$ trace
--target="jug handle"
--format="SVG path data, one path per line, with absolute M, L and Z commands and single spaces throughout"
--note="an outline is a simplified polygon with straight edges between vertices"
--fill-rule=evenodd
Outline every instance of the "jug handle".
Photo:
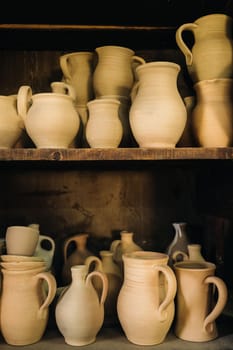
M 71 75 L 68 67 L 68 63 L 69 55 L 63 55 L 61 56 L 60 57 L 60 66 L 64 76 L 67 81 L 70 82 L 71 78 Z
M 48 293 L 44 301 L 40 307 L 38 311 L 41 316 L 43 317 L 42 315 L 45 308 L 47 308 L 52 302 L 55 297 L 57 288 L 56 280 L 54 276 L 51 273 L 47 272 L 42 272 L 35 275 L 36 280 L 37 279 L 42 279 L 46 281 L 48 285 Z
M 116 250 L 119 244 L 121 244 L 121 240 L 115 240 L 111 243 L 110 247 L 110 251 L 114 253 Z
M 174 300 L 176 294 L 177 288 L 177 281 L 175 275 L 173 271 L 169 266 L 165 265 L 166 266 L 161 266 L 155 265 L 154 268 L 155 270 L 163 273 L 164 274 L 167 281 L 167 290 L 165 298 L 159 306 L 158 311 L 160 322 L 164 322 L 167 318 L 168 317 L 167 310 L 166 310 L 168 305 Z
M 50 237 L 45 235 L 41 235 L 41 233 L 39 236 L 38 245 L 40 245 L 40 247 L 42 250 L 46 250 L 47 253 L 50 253 L 51 256 L 53 256 L 55 249 L 55 244 L 54 240 Z M 49 241 L 51 245 L 51 249 L 47 250 L 42 248 L 44 247 L 41 246 L 41 243 L 44 241 Z
M 95 263 L 94 267 L 95 271 L 103 271 L 102 267 L 102 263 L 101 259 L 100 259 L 96 256 L 88 256 L 85 260 L 85 265 L 87 266 L 88 270 L 89 270 L 92 263 Z
M 130 96 L 131 100 L 132 103 L 135 98 L 137 94 L 139 87 L 139 81 L 136 81 L 133 86 L 131 90 Z
M 195 30 L 198 27 L 197 24 L 193 23 L 186 23 L 182 25 L 177 29 L 175 37 L 176 38 L 176 42 L 178 46 L 183 53 L 184 54 L 187 66 L 191 66 L 193 62 L 193 56 L 191 51 L 185 43 L 182 37 L 182 33 L 186 30 L 191 31 L 193 34 Z
M 64 252 L 64 263 L 66 263 L 67 259 L 67 253 L 68 247 L 71 242 L 75 242 L 74 238 L 72 237 L 69 238 L 65 241 L 63 250 Z
M 213 327 L 214 325 L 213 323 L 223 310 L 225 306 L 227 301 L 228 293 L 226 285 L 224 281 L 220 278 L 216 276 L 208 276 L 204 281 L 205 284 L 210 284 L 210 283 L 214 284 L 217 288 L 218 294 L 218 298 L 215 306 L 211 312 L 207 316 L 204 321 L 203 327 L 204 331 L 208 333 L 212 331 L 213 331 Z
M 31 97 L 32 99 L 32 90 L 30 86 L 24 85 L 19 88 L 17 96 L 17 108 L 18 114 L 24 121 L 26 120 L 27 112 L 32 102 Z
M 107 296 L 108 290 L 108 279 L 105 273 L 98 271 L 94 271 L 88 274 L 86 279 L 86 283 L 91 283 L 91 279 L 95 276 L 99 277 L 102 281 L 102 292 L 100 298 L 100 304 L 104 304 L 105 301 Z
M 61 81 L 57 82 L 53 82 L 50 84 L 51 88 L 54 93 L 61 93 L 67 95 L 71 97 L 74 102 L 76 98 L 76 93 L 74 87 L 71 85 L 65 82 Z M 59 91 L 56 90 L 56 85 L 60 86 L 59 87 Z M 61 91 L 63 92 L 60 92 Z
M 172 255 L 172 260 L 176 262 L 177 262 L 177 258 L 180 254 L 182 256 L 182 260 L 188 260 L 189 258 L 189 256 L 185 253 L 182 251 L 176 250 L 178 251 L 175 251 Z

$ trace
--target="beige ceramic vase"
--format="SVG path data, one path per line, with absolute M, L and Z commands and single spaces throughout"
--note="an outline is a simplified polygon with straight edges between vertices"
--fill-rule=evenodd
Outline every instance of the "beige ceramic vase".
M 132 103 L 129 114 L 130 125 L 134 137 L 140 147 L 152 148 L 153 147 L 175 147 L 183 132 L 186 124 L 187 116 L 187 112 L 183 101 L 178 91 L 177 82 L 178 74 L 180 71 L 180 67 L 177 63 L 161 61 L 162 62 L 150 62 L 140 66 L 136 70 L 139 80 L 134 86 L 132 90 Z
M 65 54 L 60 56 L 60 65 L 63 75 L 65 82 L 73 86 L 76 94 L 76 98 L 75 103 L 77 105 L 85 105 L 90 100 L 94 98 L 93 86 L 92 79 L 94 68 L 94 52 L 84 51 L 78 52 L 73 52 Z
M 88 269 L 86 265 L 76 265 L 71 268 L 72 278 L 71 284 L 65 289 L 61 293 L 55 309 L 55 315 L 56 323 L 67 344 L 74 346 L 83 346 L 95 342 L 97 334 L 102 326 L 104 319 L 104 303 L 107 295 L 108 287 L 108 280 L 105 274 L 99 271 L 95 271 L 88 273 Z M 93 286 L 92 281 L 93 277 L 96 277 L 100 279 L 102 283 L 102 290 L 100 298 L 97 292 Z
M 99 271 L 105 273 L 107 277 L 108 281 L 108 291 L 106 299 L 104 306 L 104 310 L 105 315 L 104 320 L 104 326 L 113 326 L 118 324 L 117 307 L 116 309 L 117 300 L 120 289 L 122 285 L 122 277 L 121 272 L 117 264 L 113 260 L 113 252 L 106 250 L 100 250 L 100 258 L 93 256 L 87 257 L 85 262 L 90 272 L 92 268 L 95 271 Z M 102 289 L 102 283 L 99 278 L 93 277 L 93 284 L 97 291 L 100 296 Z
M 110 249 L 113 253 L 113 259 L 116 263 L 120 269 L 122 276 L 123 276 L 124 267 L 123 265 L 123 261 L 122 257 L 124 253 L 128 253 L 136 251 L 140 251 L 143 250 L 134 240 L 134 233 L 123 230 L 123 231 L 120 232 L 120 239 L 114 240 L 111 244 Z
M 232 145 L 233 141 L 233 102 L 232 98 L 233 94 L 233 79 L 215 79 L 211 80 L 204 80 L 199 82 L 194 85 L 197 97 L 197 102 L 193 110 L 192 115 L 193 134 L 198 145 L 202 147 L 228 147 Z
M 177 262 L 178 257 L 182 260 L 188 260 L 204 262 L 205 260 L 201 252 L 201 245 L 199 244 L 189 244 L 187 245 L 188 253 L 187 255 L 184 251 L 180 251 L 178 250 L 173 252 L 172 258 L 174 262 Z
M 56 281 L 53 275 L 49 272 L 44 271 L 45 267 L 40 267 L 38 268 L 31 268 L 18 270 L 2 268 L 3 279 L 2 284 L 1 307 L 1 332 L 6 342 L 11 345 L 17 345 L 19 346 L 32 344 L 37 342 L 42 338 L 47 326 L 49 314 L 49 306 L 52 302 L 56 293 Z M 48 294 L 44 293 L 43 283 L 47 283 Z M 34 261 L 32 264 L 36 264 Z
M 17 142 L 23 134 L 24 127 L 24 123 L 23 119 L 19 115 L 17 105 L 17 95 L 13 95 L 7 96 L 0 95 L 0 148 L 10 148 L 14 147 Z
M 207 80 L 221 78 L 233 78 L 233 53 L 232 30 L 233 21 L 232 18 L 224 14 L 210 14 L 199 18 L 192 23 L 185 23 L 178 28 L 176 32 L 176 41 L 178 46 L 184 55 L 185 56 L 187 68 L 194 83 L 203 80 Z M 186 44 L 183 38 L 183 34 L 186 30 L 192 33 L 194 38 L 194 43 L 191 49 L 188 44 Z
M 128 340 L 133 343 L 139 345 L 155 345 L 163 342 L 171 326 L 174 316 L 175 311 L 174 300 L 176 292 L 176 280 L 175 275 L 171 268 L 167 265 L 168 255 L 156 252 L 144 251 L 136 251 L 138 252 L 127 253 L 123 254 L 124 268 L 124 281 L 118 297 L 117 305 L 118 315 L 123 330 Z
M 40 93 L 32 95 L 32 91 L 30 86 L 22 86 L 19 90 L 17 102 L 18 102 L 18 110 L 24 121 L 27 133 L 34 143 L 37 148 L 68 148 L 78 133 L 80 125 L 80 118 L 74 106 L 74 102 L 73 97 L 68 94 L 51 92 L 47 93 Z
M 123 127 L 121 121 L 119 117 L 119 111 L 120 101 L 116 99 L 103 98 L 99 99 L 96 99 L 88 102 L 89 118 L 87 122 L 86 129 L 86 137 L 87 141 L 91 148 L 117 148 L 122 140 L 123 134 Z
M 93 86 L 96 99 L 101 96 L 112 95 L 117 95 L 129 97 L 130 95 L 131 89 L 135 80 L 134 71 L 136 66 L 146 63 L 142 57 L 136 56 L 134 51 L 129 48 L 125 47 L 110 45 L 105 46 L 97 47 L 95 51 L 97 55 L 97 63 L 93 75 Z
M 177 280 L 176 313 L 174 329 L 176 336 L 184 340 L 195 342 L 203 342 L 215 339 L 218 335 L 216 320 L 224 309 L 227 301 L 227 288 L 223 280 L 215 275 L 216 264 L 208 262 L 200 262 L 189 260 L 181 262 L 174 263 L 174 269 Z M 217 300 L 215 300 L 215 293 L 217 290 Z
M 87 247 L 87 240 L 89 236 L 88 233 L 81 233 L 70 237 L 66 239 L 64 243 L 63 250 L 64 261 L 62 271 L 62 279 L 63 285 L 67 285 L 71 283 L 71 268 L 72 266 L 85 263 L 85 259 L 89 256 L 93 255 L 89 250 Z M 71 253 L 68 249 L 72 248 L 72 244 L 74 246 Z

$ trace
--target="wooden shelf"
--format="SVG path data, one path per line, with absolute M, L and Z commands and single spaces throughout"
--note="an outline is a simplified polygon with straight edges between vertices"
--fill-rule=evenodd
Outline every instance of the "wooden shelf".
M 24 162 L 37 161 L 63 162 L 72 161 L 78 162 L 80 161 L 84 162 L 113 161 L 156 161 L 158 160 L 163 161 L 170 160 L 168 161 L 177 160 L 233 160 L 233 148 L 201 148 L 195 147 L 197 148 L 116 148 L 112 149 L 92 148 L 88 148 L 52 149 L 21 148 L 9 149 L 0 149 L 0 161 L 26 161 Z

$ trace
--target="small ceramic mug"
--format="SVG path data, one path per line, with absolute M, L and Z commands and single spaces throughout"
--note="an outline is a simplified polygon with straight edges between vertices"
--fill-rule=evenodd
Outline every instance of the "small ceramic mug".
M 6 245 L 6 250 L 7 254 L 14 255 L 18 255 L 33 256 L 34 253 L 38 242 L 39 236 L 39 231 L 35 228 L 34 228 L 27 226 L 9 226 L 6 231 L 6 237 L 5 235 Z
M 223 280 L 216 276 L 215 275 L 216 265 L 210 262 L 206 262 L 187 260 L 185 261 L 174 263 L 174 269 L 177 280 L 176 312 L 175 325 L 175 334 L 177 337 L 187 341 L 200 342 L 209 341 L 215 339 L 218 335 L 216 324 L 216 320 L 223 310 L 227 301 L 227 288 Z M 214 295 L 215 289 L 217 292 L 217 300 L 215 301 Z

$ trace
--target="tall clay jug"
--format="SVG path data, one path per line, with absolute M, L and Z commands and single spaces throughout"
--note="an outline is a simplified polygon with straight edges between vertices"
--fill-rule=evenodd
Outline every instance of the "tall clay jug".
M 185 57 L 187 68 L 194 83 L 199 81 L 220 78 L 233 78 L 233 53 L 232 30 L 233 22 L 232 18 L 224 14 L 210 14 L 199 18 L 192 23 L 185 23 L 178 28 L 176 32 L 176 41 L 178 46 L 184 55 Z M 188 44 L 186 44 L 182 36 L 185 31 L 189 31 L 193 34 L 194 42 L 192 49 L 190 49 Z
M 6 342 L 11 345 L 27 345 L 35 343 L 39 341 L 45 332 L 48 321 L 49 313 L 49 306 L 52 302 L 56 293 L 56 281 L 53 275 L 49 272 L 44 271 L 44 267 L 40 268 L 33 268 L 26 270 L 14 270 L 2 269 L 3 279 L 2 284 L 1 307 L 1 332 Z M 46 283 L 48 292 L 45 295 L 43 284 Z
M 17 102 L 19 114 L 21 115 L 24 121 L 27 133 L 34 143 L 37 148 L 68 148 L 70 144 L 76 136 L 79 130 L 80 124 L 80 119 L 78 114 L 75 109 L 74 104 L 73 96 L 70 95 L 70 89 L 67 90 L 67 94 L 50 92 L 46 93 L 39 93 L 32 95 L 32 91 L 30 86 L 21 86 L 19 90 Z
M 55 309 L 55 315 L 56 323 L 67 344 L 75 346 L 83 346 L 94 342 L 104 320 L 104 303 L 107 295 L 108 285 L 108 281 L 105 274 L 99 271 L 95 271 L 88 273 L 88 269 L 86 265 L 76 265 L 71 268 L 72 278 L 71 284 L 65 289 L 61 293 Z M 92 281 L 93 277 L 99 278 L 102 283 L 102 287 L 101 296 L 99 297 L 97 292 L 93 286 Z
M 97 63 L 93 75 L 93 86 L 96 99 L 104 95 L 117 95 L 129 97 L 133 84 L 135 80 L 134 72 L 135 66 L 137 66 L 145 63 L 145 61 L 142 57 L 136 56 L 134 51 L 129 48 L 125 47 L 110 45 L 98 47 L 95 50 L 97 56 Z
M 88 233 L 82 233 L 75 235 L 66 239 L 64 243 L 63 250 L 64 261 L 62 271 L 62 279 L 63 285 L 66 285 L 71 283 L 71 268 L 72 266 L 85 263 L 85 260 L 88 256 L 93 255 L 89 250 L 87 246 Z M 72 248 L 72 244 L 75 246 L 72 252 L 69 255 L 69 248 Z
M 144 251 L 136 251 L 138 252 L 127 253 L 123 254 L 124 268 L 124 281 L 118 297 L 117 306 L 119 320 L 127 338 L 131 342 L 138 345 L 155 345 L 163 342 L 171 326 L 175 314 L 174 299 L 177 287 L 175 275 L 172 269 L 167 265 L 168 255 L 156 252 Z
M 100 259 L 96 256 L 91 256 L 86 258 L 85 263 L 87 266 L 89 271 L 94 268 L 94 271 L 98 271 L 103 272 L 107 276 L 108 282 L 108 291 L 106 299 L 104 306 L 105 314 L 104 321 L 104 325 L 108 327 L 113 326 L 118 324 L 117 307 L 116 309 L 118 295 L 122 284 L 122 277 L 121 272 L 117 264 L 113 260 L 113 252 L 106 250 L 100 250 Z M 102 289 L 102 284 L 99 278 L 93 278 L 93 284 L 100 296 Z
M 208 80 L 201 81 L 195 84 L 194 87 L 197 97 L 197 102 L 192 112 L 192 120 L 193 134 L 196 140 L 197 145 L 203 147 L 227 147 L 232 146 L 233 142 L 233 99 L 232 101 L 233 93 L 233 79 L 214 79 Z
M 92 79 L 94 68 L 94 53 L 87 51 L 81 51 L 79 52 L 73 52 L 65 54 L 60 56 L 60 66 L 64 76 L 65 82 L 73 86 L 76 94 L 75 105 L 85 105 L 90 100 L 94 98 Z
M 134 240 L 134 234 L 135 233 L 124 230 L 123 229 L 120 233 L 120 239 L 114 240 L 111 244 L 110 249 L 113 253 L 113 259 L 119 267 L 122 275 L 123 277 L 123 271 L 124 269 L 122 257 L 124 253 L 126 253 L 143 250 Z
M 218 336 L 218 332 L 216 324 L 216 320 L 224 309 L 227 301 L 227 288 L 223 280 L 215 275 L 216 264 L 208 262 L 200 262 L 189 260 L 185 261 L 174 263 L 174 269 L 177 280 L 176 316 L 175 319 L 174 329 L 176 336 L 186 341 L 199 342 L 209 341 L 214 339 Z M 215 296 L 217 290 L 217 300 Z
M 136 68 L 139 80 L 134 86 L 132 90 L 132 103 L 129 114 L 130 125 L 135 139 L 140 147 L 175 147 L 183 132 L 186 124 L 187 116 L 187 112 L 184 103 L 178 90 L 177 83 L 178 74 L 180 71 L 180 67 L 177 63 L 161 61 L 162 62 L 149 62 Z

